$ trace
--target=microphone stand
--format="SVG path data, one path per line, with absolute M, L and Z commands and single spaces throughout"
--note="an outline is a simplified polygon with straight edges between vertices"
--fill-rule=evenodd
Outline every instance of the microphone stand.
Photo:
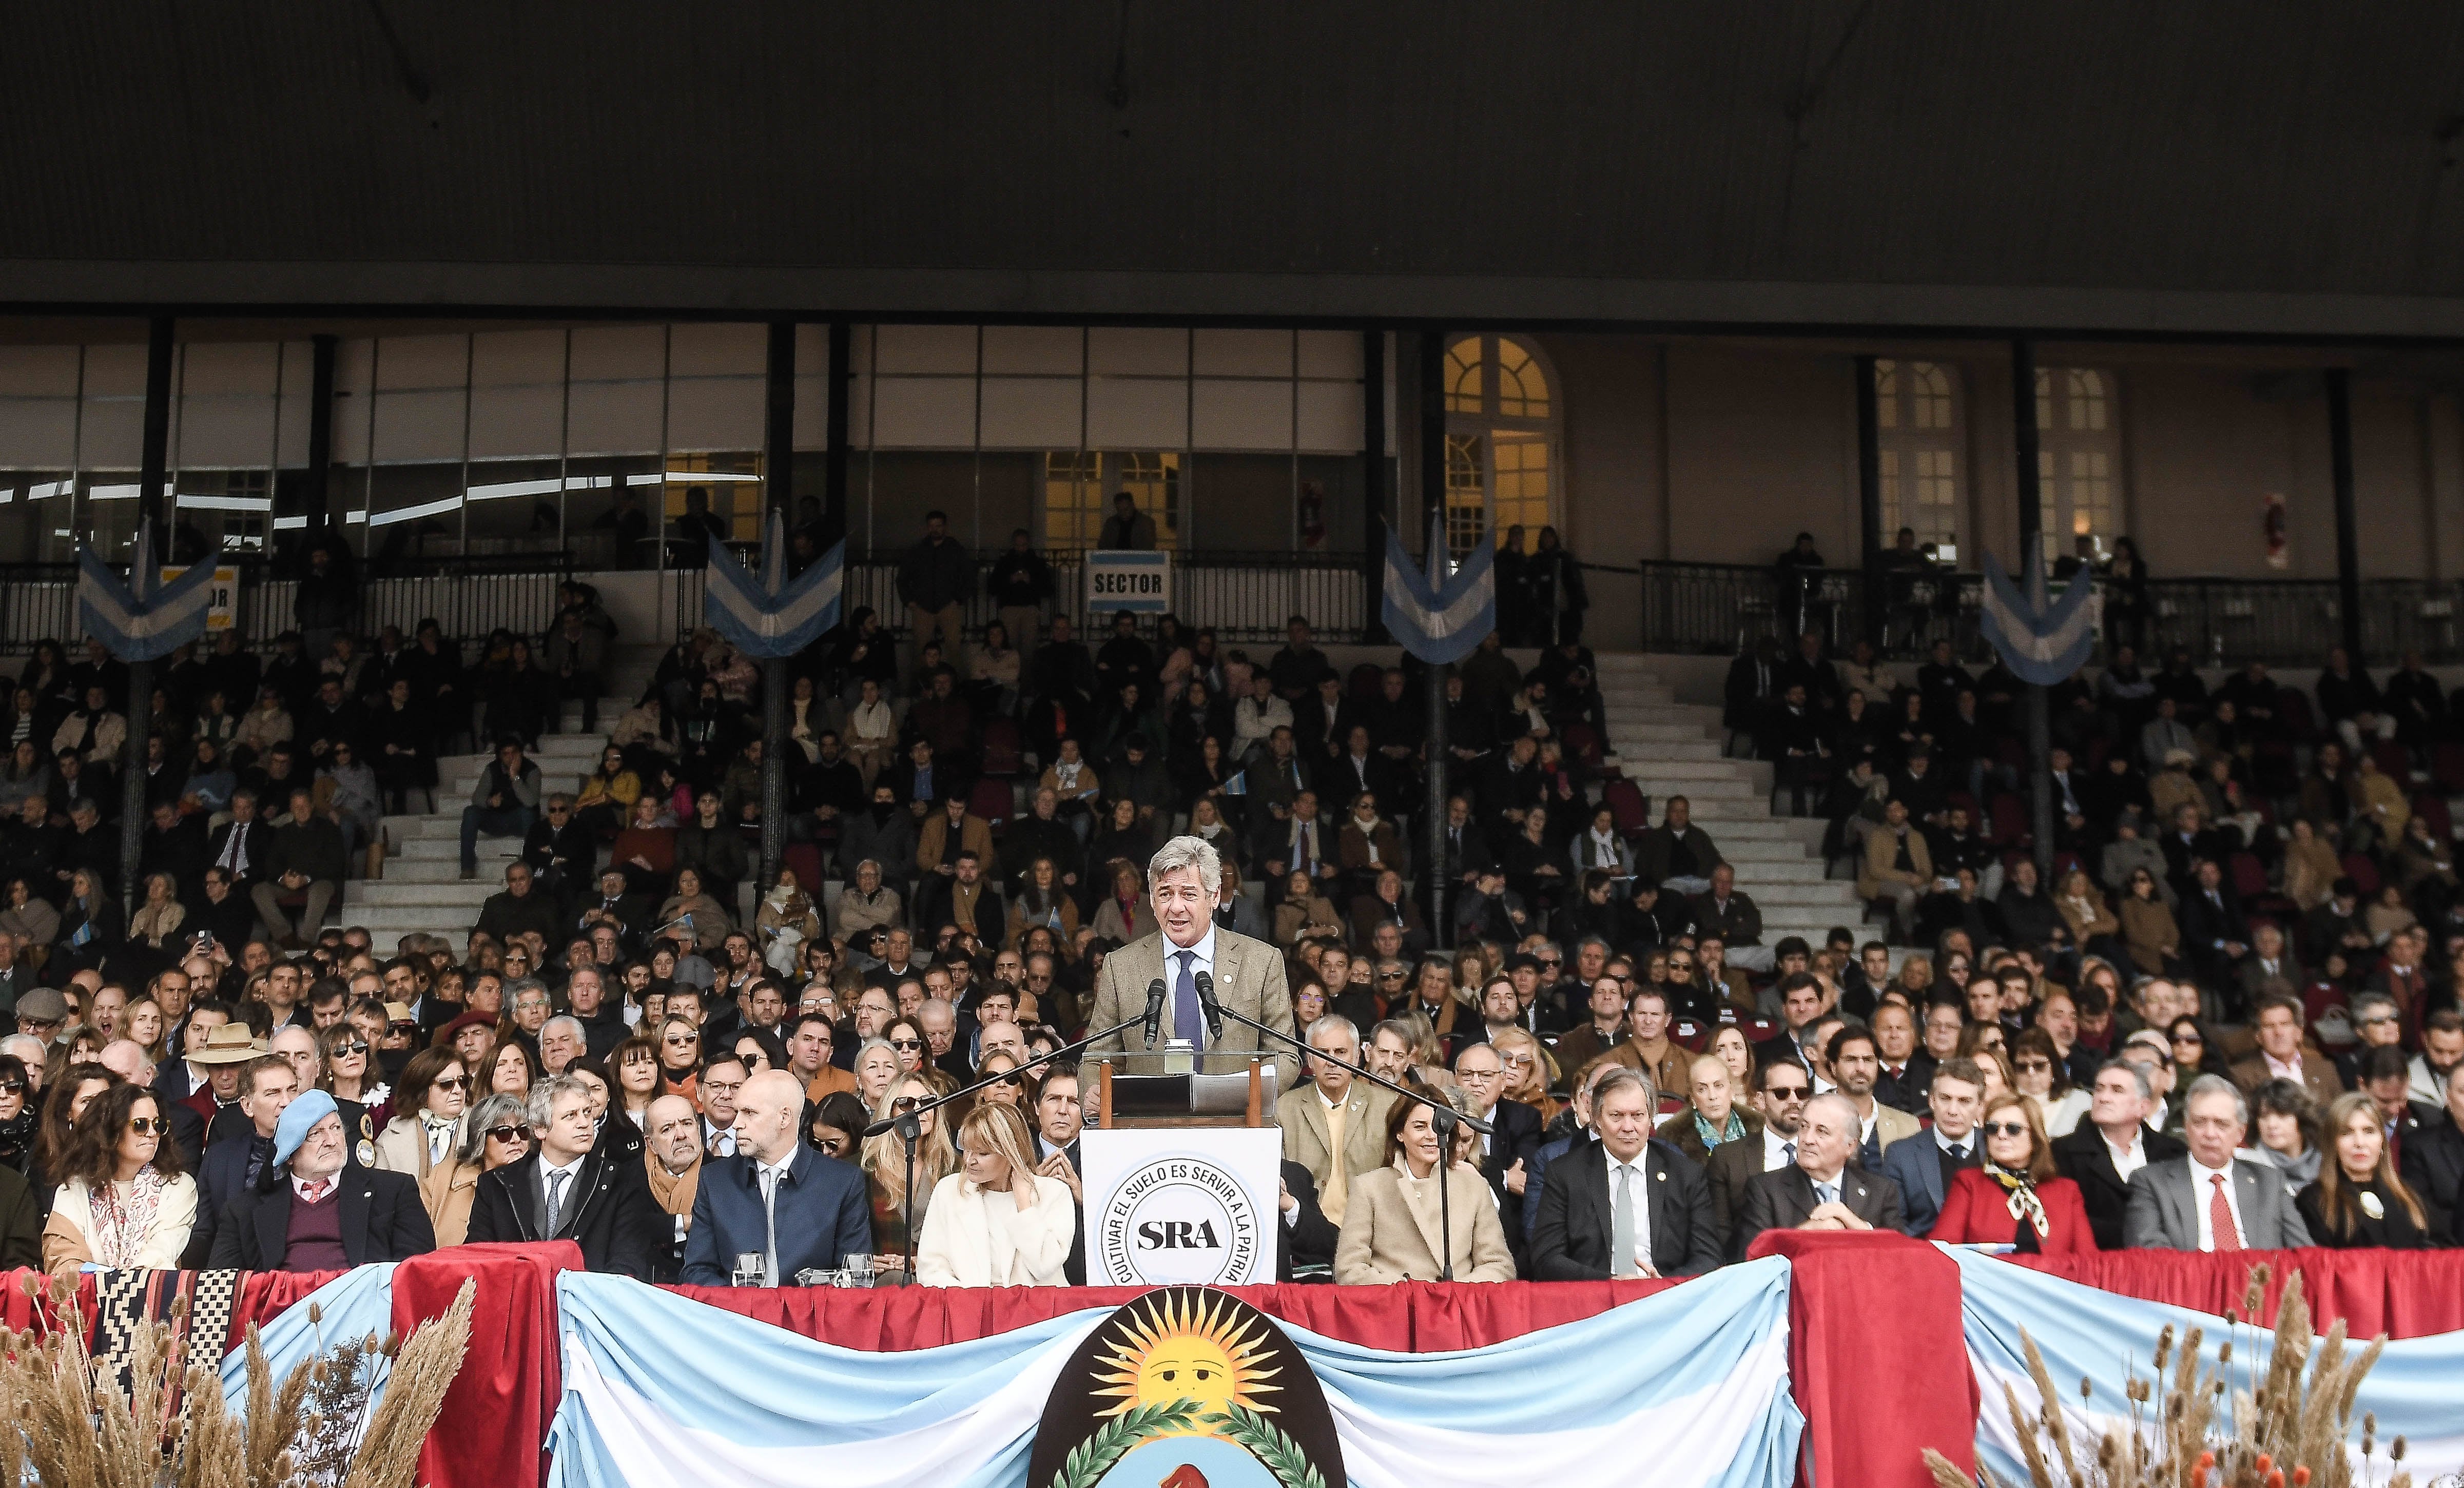
M 1218 1002 L 1213 996 L 1211 977 L 1202 977 L 1198 981 L 1202 1004 L 1210 1015 L 1218 1013 L 1294 1049 L 1306 1060 L 1321 1060 L 1333 1063 L 1397 1094 L 1431 1107 L 1433 1124 L 1441 1140 L 1441 1156 L 1437 1171 L 1440 1178 L 1442 1239 L 1440 1280 L 1452 1281 L 1450 1186 L 1449 1176 L 1453 1161 L 1452 1150 L 1457 1125 L 1466 1126 L 1486 1136 L 1495 1130 L 1491 1123 L 1458 1112 L 1450 1104 L 1420 1091 L 1411 1089 L 1359 1065 L 1344 1061 Z
M 906 1163 L 904 1271 L 900 1285 L 913 1284 L 917 1236 L 914 1223 L 914 1172 L 916 1145 L 920 1137 L 920 1117 L 1000 1083 L 1015 1080 L 1028 1070 L 1085 1049 L 1095 1042 L 1142 1024 L 1158 1008 L 1151 1007 L 1148 1011 L 1093 1033 L 1077 1041 L 1025 1061 L 1012 1070 L 1001 1072 L 948 1094 L 923 1102 L 910 1111 L 871 1123 L 861 1134 L 867 1139 L 896 1130 L 905 1144 Z

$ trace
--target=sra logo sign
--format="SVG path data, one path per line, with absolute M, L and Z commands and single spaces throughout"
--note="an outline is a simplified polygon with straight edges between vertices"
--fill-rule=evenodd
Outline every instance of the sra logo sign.
M 1150 1161 L 1129 1171 L 1104 1208 L 1090 1236 L 1090 1280 L 1101 1278 L 1099 1284 L 1201 1284 L 1229 1282 L 1248 1276 L 1265 1238 L 1259 1211 L 1245 1188 L 1226 1167 L 1203 1158 L 1184 1156 Z

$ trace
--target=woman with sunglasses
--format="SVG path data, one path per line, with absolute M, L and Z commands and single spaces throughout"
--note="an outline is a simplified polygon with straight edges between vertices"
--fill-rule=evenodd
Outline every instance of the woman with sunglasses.
M 2009 1243 L 2022 1254 L 2057 1255 L 2095 1252 L 2098 1248 L 2077 1183 L 2058 1175 L 2035 1102 L 2014 1092 L 1987 1098 L 1977 1128 L 1985 1147 L 1981 1167 L 1958 1171 L 1946 1194 L 1942 1214 L 1928 1238 L 1948 1243 Z
M 2299 1193 L 2295 1201 L 2314 1242 L 2321 1247 L 2419 1250 L 2428 1246 L 2429 1220 L 2422 1201 L 2398 1175 L 2380 1107 L 2368 1092 L 2348 1092 L 2329 1103 L 2325 1127 L 2332 1149 L 2322 1161 L 2318 1178 Z
M 473 1083 L 468 1068 L 451 1048 L 430 1048 L 415 1054 L 405 1066 L 394 1092 L 394 1115 L 375 1139 L 376 1158 L 371 1166 L 422 1178 L 449 1157 L 464 1134 L 466 1110 Z
M 2016 1088 L 2035 1105 L 2041 1126 L 2051 1138 L 2067 1136 L 2084 1117 L 2092 1101 L 2089 1092 L 2071 1083 L 2067 1065 L 2057 1050 L 2051 1034 L 2039 1026 L 2022 1031 L 2012 1043 L 2009 1053 Z
M 31 1174 L 41 1127 L 41 1117 L 24 1063 L 12 1056 L 0 1056 L 0 1165 L 22 1175 Z
M 1031 1096 L 1023 1094 L 1028 1077 L 1010 1073 L 1018 1069 L 1021 1061 L 1004 1052 L 995 1051 L 979 1064 L 976 1073 L 977 1080 L 987 1080 L 999 1075 L 1009 1075 L 1007 1079 L 1000 1080 L 974 1096 L 973 1105 L 979 1106 L 986 1104 L 1004 1105 L 1023 1108 L 1031 1105 Z
M 60 1175 L 62 1180 L 43 1234 L 42 1263 L 48 1274 L 72 1278 L 87 1263 L 113 1269 L 172 1269 L 179 1266 L 196 1215 L 197 1188 L 186 1173 L 160 1102 L 149 1089 L 122 1083 L 104 1091 L 77 1119 Z
M 919 1073 L 927 1061 L 928 1043 L 920 1022 L 916 1018 L 901 1015 L 882 1028 L 881 1038 L 890 1044 L 896 1056 L 902 1075 Z
M 658 1026 L 657 1038 L 661 1093 L 679 1095 L 698 1105 L 698 1071 L 701 1056 L 701 1038 L 698 1026 L 681 1014 L 671 1013 L 664 1017 Z
M 905 1142 L 893 1130 L 863 1141 L 861 1164 L 868 1180 L 877 1268 L 903 1269 L 908 1237 L 908 1171 Z M 939 1108 L 920 1113 L 913 1171 L 913 1221 L 920 1236 L 937 1184 L 957 1167 L 957 1155 Z M 875 1122 L 910 1114 L 934 1097 L 930 1085 L 916 1077 L 899 1079 L 873 1109 Z
M 355 1104 L 380 1116 L 390 1116 L 384 1108 L 390 1093 L 388 1086 L 375 1074 L 373 1042 L 360 1023 L 348 1020 L 322 1030 L 317 1038 L 323 1074 L 318 1084 L 341 1103 Z
M 833 1091 L 808 1108 L 805 1123 L 806 1142 L 821 1155 L 850 1164 L 856 1163 L 864 1127 L 869 1124 L 863 1103 L 848 1091 Z
M 2231 1063 L 2207 1039 L 2197 1019 L 2187 1014 L 2175 1018 L 2167 1027 L 2167 1035 L 2178 1069 L 2195 1072 L 2184 1078 L 2195 1078 L 2199 1074 L 2214 1074 L 2231 1078 Z
M 445 1162 L 432 1169 L 420 1184 L 421 1195 L 440 1248 L 465 1243 L 479 1175 L 527 1156 L 532 1143 L 521 1096 L 495 1093 L 476 1103 L 465 1135 Z

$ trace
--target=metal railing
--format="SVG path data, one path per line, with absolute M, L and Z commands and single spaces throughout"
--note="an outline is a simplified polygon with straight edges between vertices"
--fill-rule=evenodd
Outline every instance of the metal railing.
M 1221 646 L 1280 643 L 1291 615 L 1307 615 L 1320 643 L 1350 644 L 1361 639 L 1369 619 L 1365 587 L 1358 558 L 1285 553 L 1213 553 L 1176 558 L 1173 569 L 1173 611 L 1186 625 L 1213 627 Z M 900 553 L 875 552 L 857 556 L 848 565 L 843 590 L 844 614 L 869 606 L 891 630 L 904 631 L 910 615 L 895 587 Z M 1067 617 L 1083 637 L 1108 620 L 1100 611 L 1089 618 L 1081 563 L 1074 557 L 1049 558 L 1056 592 L 1049 613 Z M 702 573 L 697 569 L 678 573 L 676 627 L 679 638 L 702 624 Z M 997 617 L 997 607 L 982 590 L 980 578 L 965 607 L 964 622 L 970 632 Z M 974 555 L 979 577 L 1001 556 L 999 551 Z
M 1793 583 L 1785 599 L 1778 575 L 1768 566 L 1641 561 L 1641 646 L 1646 651 L 1732 655 L 1766 636 L 1788 640 L 1802 626 L 1821 630 L 1833 646 L 1843 649 L 1864 635 L 1866 585 L 1860 570 L 1824 569 L 1807 575 L 1800 599 Z M 2289 667 L 2318 666 L 2343 638 L 2339 587 L 2333 580 L 2173 579 L 2149 581 L 2143 628 L 2148 653 L 2186 647 L 2202 667 L 2237 667 L 2253 660 Z M 2368 664 L 2385 667 L 2410 650 L 2431 663 L 2464 662 L 2464 632 L 2457 622 L 2464 605 L 2464 580 L 2371 580 L 2361 584 L 2363 645 Z M 1974 573 L 1886 574 L 1885 649 L 1897 655 L 1919 653 L 1947 638 L 1961 656 L 1981 660 L 1986 652 L 1977 620 L 1984 580 Z M 2099 629 L 2104 628 L 2105 586 L 2100 585 Z
M 575 570 L 567 555 L 528 553 L 478 558 L 395 559 L 383 576 L 361 580 L 357 629 L 371 637 L 391 624 L 408 638 L 422 620 L 434 618 L 448 638 L 467 644 L 483 640 L 498 627 L 535 637 L 544 633 L 556 611 L 556 589 Z M 77 564 L 71 563 L 0 565 L 0 649 L 22 654 L 39 639 L 55 639 L 73 646 L 83 638 L 76 598 Z M 296 627 L 297 580 L 270 576 L 262 559 L 223 560 L 241 571 L 232 622 L 250 650 L 269 651 L 277 634 Z

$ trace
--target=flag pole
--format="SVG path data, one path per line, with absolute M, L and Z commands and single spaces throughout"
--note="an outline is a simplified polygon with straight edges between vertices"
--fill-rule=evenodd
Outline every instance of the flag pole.
M 151 534 L 163 517 L 169 430 L 174 323 L 169 316 L 156 316 L 150 321 L 145 390 L 143 416 L 137 540 L 132 549 L 130 589 L 142 598 L 159 581 L 159 576 L 139 571 L 161 560 L 151 550 Z M 128 692 L 122 757 L 120 885 L 123 913 L 132 914 L 142 902 L 139 886 L 143 830 L 146 823 L 146 739 L 151 724 L 152 662 L 141 659 L 128 663 Z
M 1445 879 L 1445 831 L 1448 804 L 1447 764 L 1448 758 L 1445 664 L 1432 664 L 1424 669 L 1427 714 L 1425 763 L 1427 790 L 1423 874 L 1429 886 L 1429 930 L 1432 946 L 1442 951 L 1451 947 Z M 1426 559 L 1433 588 L 1443 584 L 1446 552 L 1441 514 L 1432 518 Z
M 2044 614 L 2048 597 L 2043 569 L 2042 515 L 2034 347 L 2024 337 L 2011 342 L 2020 558 L 2019 580 L 2032 591 L 2031 602 L 2038 615 Z M 2026 715 L 2035 858 L 2042 884 L 2049 884 L 2054 847 L 2048 690 L 2044 685 L 2031 682 L 2026 691 Z
M 768 328 L 765 432 L 762 465 L 765 504 L 761 574 L 766 589 L 774 577 L 783 585 L 787 557 L 785 522 L 792 510 L 794 398 L 797 327 L 793 321 L 774 321 Z M 785 843 L 789 673 L 784 656 L 762 659 L 763 749 L 760 777 L 760 876 L 754 892 L 757 904 L 778 883 Z

